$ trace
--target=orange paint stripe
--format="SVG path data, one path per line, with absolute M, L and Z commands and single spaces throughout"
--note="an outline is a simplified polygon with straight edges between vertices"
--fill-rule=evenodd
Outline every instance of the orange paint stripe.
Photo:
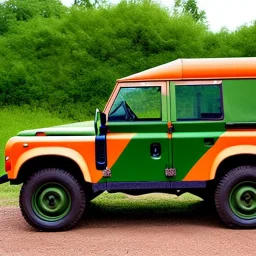
M 108 167 L 110 168 L 113 166 L 127 146 L 131 140 L 136 134 L 134 133 L 109 133 L 111 134 L 107 134 L 107 149 Z
M 211 169 L 214 161 L 219 154 L 224 150 L 229 147 L 240 145 L 256 145 L 256 131 L 247 131 L 249 132 L 241 131 L 232 131 L 228 132 L 224 132 L 216 142 L 214 146 L 209 149 L 197 162 L 188 173 L 183 180 L 186 181 L 196 181 L 209 180 L 211 176 Z
M 5 155 L 11 156 L 12 169 L 8 173 L 8 178 L 16 178 L 17 174 L 14 170 L 18 160 L 22 154 L 33 149 L 39 148 L 43 148 L 52 147 L 60 147 L 72 149 L 79 153 L 87 164 L 90 174 L 92 182 L 98 182 L 102 177 L 102 172 L 96 169 L 95 160 L 95 136 L 68 136 L 64 137 L 62 136 L 58 136 L 26 137 L 21 137 L 17 136 L 9 140 L 9 142 L 7 143 Z M 23 145 L 24 142 L 28 144 L 28 148 L 24 148 Z

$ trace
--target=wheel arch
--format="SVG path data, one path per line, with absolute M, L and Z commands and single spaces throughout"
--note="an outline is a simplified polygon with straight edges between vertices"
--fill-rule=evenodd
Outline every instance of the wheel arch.
M 250 145 L 244 145 L 240 146 L 236 146 L 230 147 L 224 150 L 216 157 L 211 169 L 210 178 L 212 180 L 216 179 L 220 179 L 225 173 L 234 168 L 243 165 L 247 165 L 245 166 L 251 165 L 255 166 L 256 164 L 256 146 Z
M 26 152 L 19 157 L 14 168 L 13 177 L 10 178 L 15 180 L 19 183 L 23 182 L 28 176 L 35 172 L 35 170 L 51 167 L 56 167 L 65 169 L 78 178 L 90 183 L 91 181 L 91 176 L 87 165 L 84 159 L 78 152 L 74 150 L 69 148 L 57 147 L 51 148 L 46 147 L 42 148 L 38 148 L 32 149 Z

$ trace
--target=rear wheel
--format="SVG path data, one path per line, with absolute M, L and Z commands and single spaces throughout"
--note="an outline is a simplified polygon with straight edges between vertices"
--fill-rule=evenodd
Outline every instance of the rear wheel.
M 84 190 L 76 178 L 64 170 L 51 168 L 39 171 L 30 177 L 24 184 L 21 190 L 20 197 L 20 206 L 23 216 L 30 225 L 40 230 L 51 231 L 58 231 L 72 228 L 81 218 L 85 208 L 85 195 Z
M 221 218 L 228 226 L 236 228 L 252 228 L 256 227 L 256 167 L 252 166 L 242 166 L 234 169 L 228 172 L 220 181 L 217 187 L 215 195 L 215 201 L 217 210 Z

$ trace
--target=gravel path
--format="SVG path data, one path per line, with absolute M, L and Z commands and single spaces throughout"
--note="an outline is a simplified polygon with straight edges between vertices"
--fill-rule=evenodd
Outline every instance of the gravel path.
M 179 217 L 175 216 L 161 216 L 161 218 L 154 216 L 144 218 L 136 218 L 133 216 L 121 216 L 117 218 L 109 216 L 91 217 L 87 221 L 83 220 L 76 228 L 68 232 L 50 233 L 38 232 L 29 227 L 21 215 L 18 207 L 2 207 L 0 210 L 0 255 L 20 255 L 24 256 L 29 255 L 47 255 L 51 256 L 58 255 L 116 255 L 120 256 L 125 255 L 170 255 L 185 256 L 202 255 L 247 256 L 256 255 L 256 230 L 233 230 L 225 228 L 216 217 L 206 213 Z

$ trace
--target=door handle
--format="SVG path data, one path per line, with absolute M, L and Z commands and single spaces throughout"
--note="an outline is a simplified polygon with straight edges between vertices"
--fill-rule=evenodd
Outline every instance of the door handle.
M 153 159 L 157 159 L 161 157 L 161 147 L 160 143 L 155 143 L 151 144 L 150 148 L 150 152 L 151 156 Z
M 204 144 L 206 147 L 210 147 L 213 146 L 215 142 L 214 138 L 204 138 Z

